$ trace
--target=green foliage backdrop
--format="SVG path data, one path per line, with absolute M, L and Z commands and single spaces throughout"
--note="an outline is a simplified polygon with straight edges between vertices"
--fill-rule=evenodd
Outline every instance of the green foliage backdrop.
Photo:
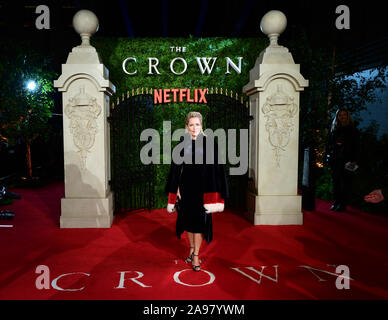
M 110 79 L 116 85 L 118 94 L 125 92 L 134 88 L 188 88 L 221 87 L 230 89 L 241 94 L 243 86 L 249 81 L 249 73 L 261 51 L 267 46 L 269 40 L 246 38 L 248 39 L 210 38 L 141 38 L 137 39 L 119 38 L 95 38 L 92 44 L 96 47 L 103 62 L 110 71 Z M 202 75 L 197 65 L 195 57 L 217 57 L 216 64 L 212 73 Z M 183 75 L 177 76 L 170 71 L 170 61 L 177 57 L 182 57 L 187 61 L 188 69 Z M 136 75 L 130 76 L 122 71 L 122 62 L 129 57 L 137 58 L 136 68 L 138 71 Z M 237 57 L 243 57 L 241 75 L 231 69 L 231 74 L 226 74 L 225 57 L 231 58 L 233 62 L 237 64 Z M 148 57 L 156 57 L 159 61 L 158 69 L 161 74 L 148 75 Z M 186 47 L 186 52 L 171 52 L 171 46 L 178 47 Z M 130 61 L 127 68 L 133 70 L 135 63 Z M 177 61 L 175 68 L 181 70 L 182 65 Z

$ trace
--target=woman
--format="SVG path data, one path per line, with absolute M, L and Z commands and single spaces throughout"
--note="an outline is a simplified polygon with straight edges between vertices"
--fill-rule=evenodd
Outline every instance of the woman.
M 351 184 L 352 172 L 358 167 L 357 165 L 359 150 L 359 134 L 356 128 L 349 112 L 345 109 L 339 109 L 337 112 L 332 124 L 328 139 L 328 142 L 326 152 L 330 168 L 332 172 L 333 186 L 334 201 L 330 209 L 336 211 L 345 211 L 347 204 L 351 188 Z
M 205 136 L 202 127 L 202 115 L 198 112 L 189 112 L 186 118 L 185 124 L 186 134 L 185 139 L 180 139 L 184 144 L 183 155 L 185 159 L 182 164 L 176 164 L 173 159 L 167 183 L 165 190 L 168 195 L 168 203 L 167 208 L 168 212 L 174 212 L 176 203 L 178 213 L 176 225 L 176 233 L 178 237 L 186 230 L 190 245 L 189 255 L 185 260 L 186 263 L 192 263 L 193 271 L 201 271 L 199 259 L 199 251 L 204 238 L 209 244 L 213 236 L 212 227 L 212 212 L 220 212 L 224 210 L 224 199 L 228 197 L 228 191 L 224 166 L 218 163 L 217 145 L 214 141 L 214 163 L 207 163 L 206 150 L 206 144 L 209 138 Z M 195 163 L 198 158 L 202 158 L 202 163 Z

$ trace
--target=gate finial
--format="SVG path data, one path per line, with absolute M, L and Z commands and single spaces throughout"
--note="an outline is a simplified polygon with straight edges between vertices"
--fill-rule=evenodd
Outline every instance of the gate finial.
M 287 19 L 283 12 L 276 10 L 271 10 L 265 14 L 261 20 L 260 27 L 261 31 L 269 37 L 270 41 L 270 47 L 275 47 L 279 46 L 278 43 L 278 38 L 280 34 L 284 31 L 287 25 Z
M 82 42 L 80 46 L 85 47 L 90 47 L 90 39 L 92 35 L 98 31 L 99 26 L 99 22 L 97 17 L 92 11 L 88 10 L 80 10 L 74 15 L 72 23 L 74 28 L 76 32 L 80 34 Z

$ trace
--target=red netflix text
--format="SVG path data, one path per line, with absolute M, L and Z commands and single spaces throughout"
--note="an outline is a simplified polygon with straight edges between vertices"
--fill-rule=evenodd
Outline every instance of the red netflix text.
M 207 92 L 207 88 L 203 89 L 154 89 L 154 104 L 183 102 L 200 103 L 207 103 L 205 95 Z

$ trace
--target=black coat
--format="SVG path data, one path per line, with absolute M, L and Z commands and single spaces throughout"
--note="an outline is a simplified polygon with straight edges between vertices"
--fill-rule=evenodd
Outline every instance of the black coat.
M 203 146 L 198 147 L 193 139 L 186 137 L 184 144 L 184 148 L 181 152 L 182 157 L 185 155 L 191 156 L 192 164 L 185 160 L 182 164 L 172 163 L 165 188 L 165 192 L 168 197 L 168 205 L 174 205 L 178 212 L 176 227 L 176 232 L 179 239 L 185 229 L 183 216 L 189 211 L 196 211 L 200 215 L 204 225 L 204 237 L 207 242 L 212 241 L 212 220 L 211 213 L 205 213 L 205 207 L 212 212 L 220 211 L 224 211 L 224 201 L 229 195 L 224 164 L 218 163 L 218 147 L 215 141 L 213 153 L 214 157 L 214 164 L 206 164 L 206 151 L 207 137 L 203 135 Z M 191 177 L 190 180 L 194 186 L 191 190 L 196 190 L 195 198 L 187 199 L 192 196 L 187 194 L 185 199 L 181 191 L 182 200 L 177 199 L 177 194 L 178 186 L 184 186 L 181 184 L 182 172 L 187 168 L 185 172 L 188 173 L 189 165 L 192 170 L 194 165 L 196 175 Z M 203 156 L 203 164 L 195 164 L 195 154 Z M 190 207 L 187 205 L 190 201 Z
M 348 126 L 341 126 L 329 133 L 327 146 L 326 149 L 326 154 L 329 165 L 332 168 L 339 166 L 343 167 L 344 164 L 348 162 L 358 162 L 359 158 L 359 133 L 357 129 L 350 125 Z

